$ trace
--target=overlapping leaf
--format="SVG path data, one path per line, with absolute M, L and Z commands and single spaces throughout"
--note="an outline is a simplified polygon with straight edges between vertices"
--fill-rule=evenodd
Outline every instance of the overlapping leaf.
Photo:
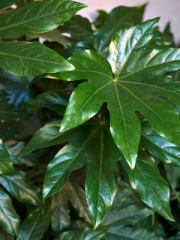
M 41 108 L 46 107 L 56 112 L 61 115 L 63 115 L 65 111 L 66 107 L 68 103 L 69 97 L 69 95 L 65 94 L 64 94 L 60 91 L 49 91 L 51 92 L 46 92 L 39 95 L 30 101 L 26 106 L 26 108 L 31 110 L 34 111 L 35 111 Z
M 14 240 L 15 238 L 16 237 L 6 232 L 2 229 L 0 229 L 0 239 L 3 240 Z
M 169 183 L 173 190 L 175 190 L 177 186 L 179 178 L 180 178 L 180 167 L 176 167 L 167 165 L 165 165 L 165 169 L 167 174 L 167 178 Z
M 12 206 L 12 201 L 8 194 L 6 194 L 1 188 L 0 191 L 0 226 L 7 232 L 13 235 L 19 236 L 18 235 L 19 231 L 19 227 L 20 221 L 19 217 L 14 209 L 13 204 Z
M 7 8 L 11 6 L 21 0 L 7 0 L 9 1 L 5 0 L 1 0 L 0 5 L 0 10 Z
M 0 102 L 0 122 L 11 122 L 18 121 L 26 117 L 25 116 L 25 115 L 22 110 L 13 104 L 7 104 L 1 101 Z
M 1 67 L 12 74 L 22 76 L 35 76 L 43 73 L 50 72 L 55 72 L 63 70 L 72 70 L 74 67 L 70 64 L 62 57 L 58 54 L 52 50 L 46 47 L 42 44 L 38 42 L 32 42 L 34 43 L 20 41 L 18 42 L 10 42 L 0 41 L 0 67 Z
M 16 172 L 13 166 L 11 159 L 7 150 L 4 145 L 2 140 L 0 138 L 0 174 L 16 174 Z
M 157 166 L 153 158 L 147 153 L 143 151 L 140 151 L 137 160 L 136 166 L 134 170 L 131 170 L 131 169 L 123 157 L 119 160 L 127 172 L 128 173 L 132 188 L 134 189 L 142 200 L 144 202 L 153 209 L 163 216 L 169 220 L 174 221 L 174 220 L 171 214 L 171 211 L 169 202 L 170 192 L 168 183 L 162 178 L 160 174 Z
M 105 60 L 100 58 L 95 52 L 89 50 L 76 52 L 69 60 L 75 66 L 76 70 L 71 72 L 59 73 L 52 76 L 70 80 L 83 79 L 88 79 L 88 81 L 78 86 L 71 97 L 62 122 L 61 131 L 76 127 L 89 119 L 96 113 L 105 101 L 110 112 L 111 128 L 111 133 L 116 144 L 125 157 L 131 168 L 134 168 L 136 160 L 140 138 L 140 123 L 134 111 L 139 111 L 157 131 L 158 133 L 169 141 L 180 145 L 180 138 L 179 127 L 180 119 L 176 110 L 170 102 L 160 96 L 166 97 L 176 104 L 180 106 L 179 84 L 175 83 L 173 79 L 167 76 L 159 75 L 180 68 L 180 49 L 167 48 L 164 50 L 154 50 L 150 52 L 143 52 L 152 37 L 158 21 L 158 19 L 152 19 L 129 29 L 123 28 L 115 34 L 114 38 L 110 45 L 108 59 L 109 63 Z
M 7 127 L 5 130 L 0 132 L 0 138 L 4 141 L 2 142 L 6 142 L 12 140 L 17 137 L 19 133 L 21 130 L 13 128 L 14 127 Z
M 82 239 L 85 240 L 98 240 L 102 239 L 102 238 L 105 234 L 107 231 L 107 229 L 105 228 L 99 228 L 95 230 L 88 228 L 86 228 L 80 232 L 72 232 L 72 231 L 61 233 L 63 234 L 60 234 L 56 240 L 78 240 Z
M 18 8 L 9 13 L 6 14 L 0 17 L 0 39 L 16 38 L 20 37 L 29 32 L 35 32 L 40 33 L 49 31 L 59 26 L 66 21 L 72 17 L 77 12 L 86 6 L 86 5 L 76 2 L 69 0 L 47 0 L 43 1 L 33 1 L 24 7 Z

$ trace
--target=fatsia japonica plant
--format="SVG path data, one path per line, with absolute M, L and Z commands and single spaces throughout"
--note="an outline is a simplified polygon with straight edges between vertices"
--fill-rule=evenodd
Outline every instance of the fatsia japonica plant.
M 0 7 L 0 147 L 0 240 L 100 240 L 130 239 L 141 240 L 180 240 L 180 186 L 179 182 L 180 170 L 180 51 L 174 43 L 169 22 L 162 33 L 158 27 L 159 17 L 143 22 L 142 20 L 147 4 L 133 7 L 119 6 L 107 13 L 98 9 L 98 17 L 92 23 L 87 19 L 75 13 L 87 6 L 71 0 L 51 0 L 35 1 L 1 0 Z M 33 132 L 32 125 L 38 130 Z

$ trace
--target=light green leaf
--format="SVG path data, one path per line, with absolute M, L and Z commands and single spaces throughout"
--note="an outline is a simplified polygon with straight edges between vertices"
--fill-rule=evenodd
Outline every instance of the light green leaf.
M 30 213 L 28 218 L 26 218 L 20 226 L 19 236 L 18 236 L 17 240 L 38 240 L 42 239 L 43 236 L 50 224 L 51 214 L 51 204 L 52 203 L 48 202 L 45 207 L 45 211 L 44 215 L 40 209 L 36 209 L 32 212 Z
M 172 218 L 171 211 L 169 201 L 170 193 L 168 183 L 162 178 L 160 174 L 157 166 L 153 158 L 148 154 L 146 152 L 140 151 L 138 157 L 135 169 L 131 170 L 124 158 L 121 158 L 120 161 L 123 166 L 127 172 L 129 176 L 131 185 L 132 187 L 139 196 L 143 202 L 144 202 L 150 207 L 166 218 L 171 221 L 174 221 L 173 216 Z
M 6 232 L 11 234 L 14 235 L 18 236 L 19 232 L 19 229 L 20 219 L 15 210 L 14 209 L 13 204 L 12 206 L 12 201 L 8 194 L 6 194 L 1 188 L 0 191 L 0 225 Z M 7 238 L 3 238 L 6 240 L 11 240 L 10 236 L 9 238 L 7 233 Z M 1 230 L 0 235 L 1 237 L 2 232 Z M 2 238 L 1 238 L 2 240 L 4 239 Z
M 42 44 L 38 42 L 25 42 L 21 41 L 17 42 L 10 42 L 0 41 L 0 67 L 4 68 L 4 69 L 12 74 L 22 76 L 35 76 L 43 73 L 50 72 L 54 73 L 58 71 L 67 70 L 72 70 L 73 66 L 67 62 L 64 58 L 52 50 L 46 47 Z
M 86 5 L 76 2 L 69 0 L 46 0 L 42 1 L 33 1 L 23 7 L 18 8 L 0 17 L 0 39 L 16 38 L 20 37 L 29 32 L 33 32 L 40 33 L 46 32 L 58 27 L 69 19 L 74 15 L 80 10 L 86 6 Z
M 21 0 L 1 0 L 0 5 L 0 10 L 10 7 L 14 4 L 18 2 L 19 1 Z
M 0 174 L 16 174 L 16 172 L 14 168 L 8 152 L 3 143 L 2 139 L 0 139 Z
M 65 111 L 66 107 L 68 103 L 69 97 L 69 95 L 63 94 L 62 91 L 50 91 L 41 94 L 36 97 L 29 102 L 27 103 L 26 108 L 32 110 L 32 111 L 36 111 L 40 109 L 41 108 L 46 107 L 52 110 L 53 111 L 57 112 L 58 114 L 63 115 Z
M 25 115 L 22 110 L 13 104 L 7 104 L 1 101 L 0 102 L 0 122 L 11 122 L 18 121 L 26 117 L 25 116 Z
M 70 232 L 65 232 L 59 235 L 59 237 L 55 240 L 81 240 L 79 239 L 88 240 L 98 240 L 102 239 L 102 238 L 105 234 L 107 231 L 107 229 L 105 228 L 99 228 L 95 230 L 88 228 L 86 228 L 80 232 L 76 232 L 68 231 Z
M 41 193 L 40 189 L 35 186 L 31 183 L 30 183 L 28 179 L 28 175 L 24 172 L 18 172 L 17 174 L 13 175 L 1 175 L 0 178 L 1 185 L 13 196 L 16 197 L 19 202 L 21 202 L 29 204 L 42 206 L 41 197 Z
M 170 142 L 169 142 L 159 135 L 155 129 L 148 124 L 148 122 L 144 122 L 142 125 L 142 129 L 141 146 L 148 150 L 150 153 L 167 164 L 180 167 L 180 147 L 177 145 Z

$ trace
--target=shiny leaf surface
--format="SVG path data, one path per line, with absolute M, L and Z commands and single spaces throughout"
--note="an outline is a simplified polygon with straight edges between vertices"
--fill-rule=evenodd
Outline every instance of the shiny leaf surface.
M 160 174 L 157 166 L 154 160 L 150 155 L 145 152 L 141 151 L 138 156 L 136 166 L 134 170 L 131 170 L 124 158 L 121 158 L 120 161 L 123 166 L 127 172 L 129 176 L 131 184 L 132 187 L 139 196 L 143 202 L 144 202 L 150 207 L 169 220 L 174 221 L 173 216 L 172 218 L 169 202 L 170 193 L 168 183 L 162 178 Z
M 72 94 L 61 125 L 61 132 L 76 127 L 89 119 L 99 110 L 104 101 L 107 105 L 110 112 L 111 128 L 111 133 L 116 144 L 125 157 L 131 168 L 134 168 L 136 160 L 140 138 L 140 123 L 135 113 L 135 110 L 140 112 L 157 131 L 162 136 L 172 143 L 180 144 L 179 123 L 179 116 L 176 110 L 169 101 L 158 95 L 168 98 L 176 104 L 180 105 L 179 85 L 171 78 L 167 76 L 158 76 L 164 72 L 176 70 L 180 67 L 180 50 L 176 49 L 154 50 L 150 52 L 143 53 L 149 41 L 152 37 L 158 21 L 158 19 L 152 19 L 129 29 L 123 28 L 115 34 L 114 38 L 110 45 L 109 50 L 108 62 L 100 57 L 93 51 L 78 51 L 70 58 L 70 62 L 75 66 L 76 70 L 63 73 L 58 73 L 53 75 L 62 79 L 74 80 L 81 79 L 88 79 L 89 81 L 79 85 Z
M 41 206 L 42 205 L 41 200 L 41 194 L 40 189 L 35 186 L 31 183 L 29 182 L 27 174 L 24 172 L 18 172 L 17 174 L 11 175 L 1 175 L 0 177 L 0 181 L 3 186 L 12 196 L 16 197 L 19 202 L 27 203 L 28 204 L 37 205 Z
M 0 139 L 0 174 L 16 174 L 16 172 L 14 168 L 10 157 L 8 152 L 3 143 L 2 139 Z
M 167 164 L 180 167 L 180 147 L 177 145 L 170 142 L 169 142 L 159 135 L 154 128 L 149 125 L 148 122 L 144 122 L 142 126 L 142 131 L 141 146 L 148 150 L 150 153 Z
M 107 229 L 105 228 L 99 228 L 95 230 L 87 228 L 86 227 L 83 231 L 79 232 L 72 232 L 72 231 L 61 233 L 63 234 L 60 234 L 56 240 L 98 240 L 102 239 L 102 238 L 105 234 L 107 231 Z
M 16 238 L 14 236 L 6 232 L 2 229 L 0 229 L 0 239 L 3 240 L 13 240 Z
M 20 41 L 18 42 L 10 42 L 0 41 L 0 67 L 1 67 L 12 74 L 22 76 L 35 76 L 43 73 L 50 72 L 55 72 L 63 70 L 72 70 L 73 66 L 67 62 L 64 58 L 52 50 L 46 47 L 42 44 L 38 42 L 32 42 L 34 43 Z
M 24 239 L 33 240 L 41 240 L 45 232 L 49 226 L 50 225 L 51 213 L 51 204 L 52 203 L 48 202 L 45 207 L 45 211 L 43 215 L 42 212 L 40 209 L 36 209 L 30 213 L 28 218 L 26 218 L 20 226 L 19 236 L 18 236 L 17 240 L 26 240 Z
M 43 1 L 33 1 L 24 7 L 18 8 L 9 13 L 6 14 L 0 17 L 0 39 L 16 38 L 20 37 L 29 32 L 35 32 L 40 33 L 49 31 L 56 28 L 69 19 L 77 12 L 86 6 L 86 5 L 72 1 L 68 0 L 45 0 Z
M 7 8 L 11 6 L 21 0 L 7 0 L 9 1 L 5 0 L 1 0 L 0 5 L 0 10 Z
M 19 232 L 19 227 L 20 221 L 19 217 L 14 209 L 13 204 L 12 206 L 12 201 L 8 194 L 6 194 L 1 188 L 0 191 L 0 225 L 6 232 L 11 234 L 14 235 L 18 236 Z M 11 240 L 10 236 L 8 239 L 8 235 L 7 233 L 7 238 L 4 238 L 6 240 Z M 2 232 L 2 230 L 0 233 L 0 237 Z M 3 240 L 3 237 L 2 239 Z
M 64 94 L 60 91 L 49 91 L 51 92 L 46 92 L 39 95 L 30 101 L 26 106 L 26 108 L 32 110 L 32 111 L 36 111 L 40 109 L 41 108 L 46 107 L 59 114 L 62 115 L 64 114 L 66 107 L 68 103 L 69 97 L 69 95 Z

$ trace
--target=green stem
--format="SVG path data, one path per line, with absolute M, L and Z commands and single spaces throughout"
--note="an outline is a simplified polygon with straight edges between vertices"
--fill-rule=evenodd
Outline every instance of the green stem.
M 24 5 L 27 5 L 27 0 L 24 0 Z
M 179 195 L 175 189 L 173 189 L 173 193 L 174 193 L 177 200 L 180 205 L 180 199 Z
M 155 222 L 155 212 L 153 212 L 152 217 L 152 226 L 154 226 Z

